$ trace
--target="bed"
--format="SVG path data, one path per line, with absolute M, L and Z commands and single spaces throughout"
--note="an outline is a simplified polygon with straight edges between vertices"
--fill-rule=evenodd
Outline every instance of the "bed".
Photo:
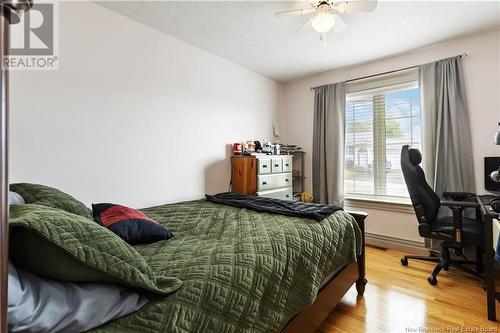
M 169 240 L 133 247 L 143 258 L 155 276 L 169 278 L 182 281 L 182 285 L 161 296 L 152 296 L 152 300 L 138 311 L 130 315 L 110 322 L 90 331 L 95 333 L 192 332 L 314 332 L 351 286 L 356 283 L 358 293 L 362 295 L 366 284 L 364 262 L 364 221 L 367 214 L 338 211 L 319 222 L 309 219 L 265 213 L 213 203 L 206 200 L 198 200 L 142 209 L 145 214 L 172 230 L 175 236 Z M 19 222 L 14 217 L 12 229 Z M 93 242 L 86 238 L 83 242 Z

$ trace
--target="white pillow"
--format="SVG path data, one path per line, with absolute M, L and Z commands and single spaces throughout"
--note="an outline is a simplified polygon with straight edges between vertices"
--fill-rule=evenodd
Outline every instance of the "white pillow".
M 18 194 L 18 193 L 11 191 L 9 191 L 9 205 L 14 205 L 25 204 L 25 202 L 21 195 Z

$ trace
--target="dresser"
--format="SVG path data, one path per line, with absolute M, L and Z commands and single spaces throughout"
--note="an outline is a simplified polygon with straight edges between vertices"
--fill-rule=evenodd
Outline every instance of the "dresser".
M 293 164 L 293 155 L 264 155 L 262 156 L 233 156 L 231 160 L 232 168 L 232 176 L 231 183 L 233 192 L 279 199 L 293 200 L 292 176 Z

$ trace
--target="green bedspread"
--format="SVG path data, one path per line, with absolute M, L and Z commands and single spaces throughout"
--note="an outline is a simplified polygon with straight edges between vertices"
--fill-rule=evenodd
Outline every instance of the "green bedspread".
M 320 222 L 310 220 L 256 212 L 212 203 L 203 200 L 165 205 L 142 210 L 148 215 L 167 227 L 175 233 L 172 239 L 147 245 L 134 246 L 156 275 L 178 278 L 183 282 L 182 286 L 166 298 L 153 300 L 136 313 L 111 322 L 91 331 L 95 333 L 104 333 L 225 332 L 278 332 L 296 314 L 312 304 L 322 281 L 329 273 L 354 261 L 361 245 L 361 234 L 353 218 L 341 210 Z

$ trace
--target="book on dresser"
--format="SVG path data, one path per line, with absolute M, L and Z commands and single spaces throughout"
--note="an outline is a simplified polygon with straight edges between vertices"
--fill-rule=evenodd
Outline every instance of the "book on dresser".
M 232 172 L 231 183 L 233 192 L 287 200 L 293 200 L 292 174 L 293 166 L 293 155 L 274 155 L 252 156 L 242 156 L 236 155 L 231 158 Z

